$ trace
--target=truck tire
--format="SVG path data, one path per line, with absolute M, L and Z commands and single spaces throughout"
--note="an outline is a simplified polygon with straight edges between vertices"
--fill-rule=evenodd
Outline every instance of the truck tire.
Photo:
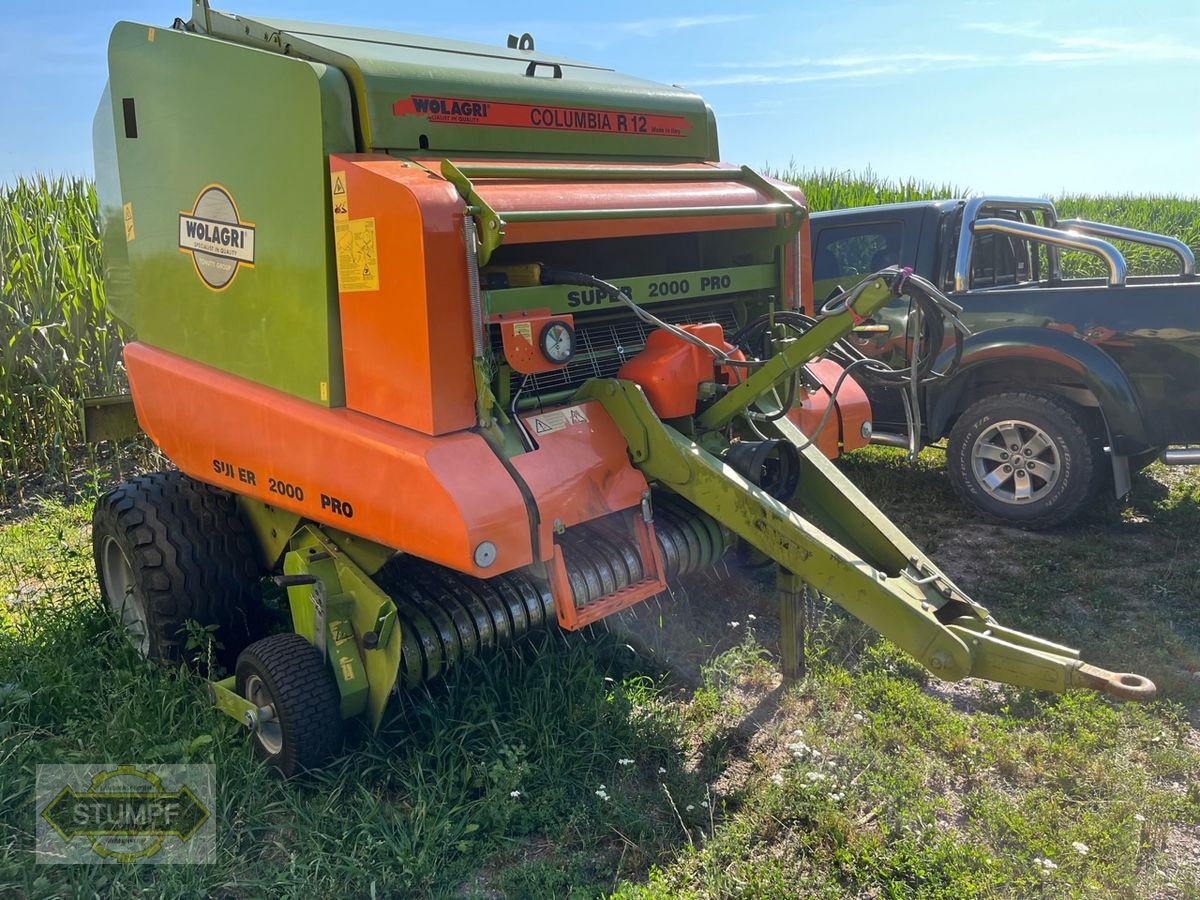
M 189 622 L 216 627 L 212 637 L 220 646 L 215 648 L 214 659 L 228 668 L 254 636 L 261 618 L 260 567 L 249 533 L 241 519 L 232 495 L 173 471 L 153 473 L 128 480 L 101 496 L 93 512 L 93 553 L 103 600 L 124 627 L 131 642 L 141 655 L 159 664 L 175 665 L 182 661 L 205 663 L 205 652 L 187 647 Z
M 292 632 L 269 636 L 252 644 L 236 660 L 236 692 L 259 707 L 269 709 L 269 716 L 261 721 L 253 736 L 256 754 L 285 777 L 318 768 L 340 751 L 343 735 L 339 691 L 330 670 L 320 652 L 303 637 Z
M 947 464 L 951 482 L 958 494 L 972 506 L 994 519 L 1029 529 L 1048 528 L 1063 522 L 1077 511 L 1088 498 L 1095 470 L 1090 438 L 1079 412 L 1069 403 L 1053 395 L 1030 392 L 1004 392 L 977 400 L 957 419 L 947 443 Z

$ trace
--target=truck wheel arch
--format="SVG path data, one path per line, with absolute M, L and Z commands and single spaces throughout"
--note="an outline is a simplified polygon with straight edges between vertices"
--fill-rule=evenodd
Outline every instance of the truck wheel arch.
M 1102 350 L 1065 332 L 1033 327 L 1014 327 L 989 330 L 966 338 L 959 368 L 949 380 L 930 388 L 926 397 L 926 426 L 931 441 L 948 434 L 958 414 L 977 399 L 1004 387 L 1026 386 L 1057 395 L 1084 408 L 1095 409 L 1108 444 L 1120 454 L 1129 455 L 1145 451 L 1151 446 L 1134 389 L 1120 366 Z M 937 370 L 944 370 L 951 362 L 951 352 L 946 351 L 938 362 Z

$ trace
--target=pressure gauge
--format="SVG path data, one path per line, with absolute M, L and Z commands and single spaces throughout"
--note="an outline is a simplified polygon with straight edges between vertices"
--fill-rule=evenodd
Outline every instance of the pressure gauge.
M 542 355 L 550 362 L 556 365 L 564 365 L 573 358 L 575 351 L 575 334 L 573 329 L 567 322 L 559 320 L 552 320 L 545 325 L 540 332 L 539 343 Z

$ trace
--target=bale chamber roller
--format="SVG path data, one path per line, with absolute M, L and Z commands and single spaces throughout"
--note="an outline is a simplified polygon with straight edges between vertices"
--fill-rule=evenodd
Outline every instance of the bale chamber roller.
M 1082 685 L 1133 698 L 1154 694 L 1148 680 L 1089 667 L 1070 649 L 1002 627 L 961 591 L 827 461 L 871 435 L 866 397 L 831 349 L 872 311 L 919 286 L 900 270 L 882 271 L 818 311 L 812 308 L 805 200 L 798 188 L 719 162 L 715 117 L 699 96 L 540 52 L 528 36 L 494 47 L 362 29 L 238 17 L 195 4 L 191 20 L 163 28 L 121 22 L 109 42 L 109 80 L 95 120 L 95 147 L 110 309 L 132 336 L 124 352 L 137 423 L 179 470 L 139 476 L 109 491 L 95 507 L 94 546 L 102 591 L 142 654 L 165 663 L 184 659 L 188 620 L 215 627 L 228 677 L 210 685 L 216 705 L 252 729 L 259 754 L 286 774 L 318 765 L 337 749 L 344 719 L 360 715 L 377 727 L 392 689 L 433 678 L 465 657 L 498 649 L 547 624 L 574 630 L 662 592 L 671 580 L 717 563 L 737 544 L 776 561 L 786 623 L 792 622 L 804 583 L 833 598 L 945 679 L 978 676 L 1056 691 Z M 269 576 L 286 589 L 294 633 L 259 635 L 260 584 Z M 93 435 L 112 435 L 121 407 L 107 402 L 86 411 Z M 784 665 L 793 675 L 799 663 L 794 632 L 785 642 Z

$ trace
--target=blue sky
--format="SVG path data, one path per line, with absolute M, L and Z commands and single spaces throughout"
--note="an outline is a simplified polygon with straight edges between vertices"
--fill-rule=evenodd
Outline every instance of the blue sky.
M 501 44 L 509 32 L 532 32 L 541 51 L 607 64 L 630 74 L 691 87 L 705 96 L 717 111 L 724 159 L 750 165 L 873 172 L 892 178 L 917 177 L 993 193 L 1128 192 L 1200 196 L 1200 2 L 1196 0 L 1053 2 L 966 0 L 917 3 L 703 2 L 575 4 L 526 0 L 429 4 L 349 0 L 334 4 L 309 0 L 231 0 L 213 5 L 243 14 L 338 22 Z M 175 16 L 190 17 L 189 2 L 8 2 L 0 32 L 0 180 L 36 171 L 91 173 L 90 122 L 103 81 L 107 35 L 117 18 L 168 26 Z

